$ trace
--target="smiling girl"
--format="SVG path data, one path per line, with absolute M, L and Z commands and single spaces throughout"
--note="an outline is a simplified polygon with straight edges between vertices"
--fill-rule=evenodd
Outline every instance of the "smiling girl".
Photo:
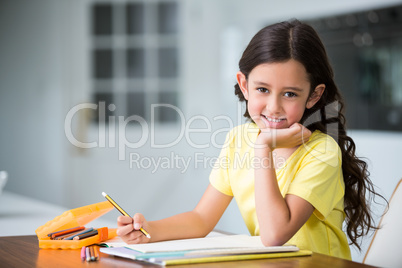
M 333 73 L 322 42 L 312 27 L 295 20 L 275 24 L 262 29 L 253 37 L 240 59 L 235 94 L 248 105 L 244 115 L 252 122 L 233 128 L 228 135 L 216 166 L 211 172 L 209 185 L 197 206 L 191 211 L 160 220 L 147 222 L 142 214 L 136 214 L 133 218 L 122 216 L 118 218 L 118 234 L 128 243 L 139 243 L 206 236 L 213 229 L 234 197 L 251 235 L 259 235 L 264 245 L 271 246 L 287 243 L 295 244 L 300 248 L 347 259 L 351 258 L 347 235 L 353 245 L 359 247 L 358 239 L 374 227 L 366 196 L 366 190 L 374 195 L 373 185 L 369 179 L 366 164 L 355 156 L 355 145 L 352 139 L 346 135 L 342 99 L 334 82 Z M 144 228 L 153 236 L 150 240 L 140 232 L 139 228 Z M 241 166 L 235 160 L 250 155 L 249 162 L 241 161 Z M 341 229 L 346 219 L 346 233 Z

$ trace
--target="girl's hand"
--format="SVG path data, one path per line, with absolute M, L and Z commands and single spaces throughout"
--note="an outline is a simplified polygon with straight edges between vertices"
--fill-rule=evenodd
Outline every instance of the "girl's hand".
M 285 129 L 272 129 L 268 128 L 266 129 L 262 129 L 256 141 L 256 148 L 264 148 L 268 147 L 271 151 L 277 148 L 292 148 L 300 145 L 308 140 L 312 133 L 305 127 L 298 123 L 296 123 Z
M 126 216 L 119 216 L 117 220 L 117 235 L 121 237 L 123 241 L 129 244 L 134 244 L 147 243 L 151 240 L 145 236 L 140 230 L 140 228 L 144 228 L 147 231 L 149 231 L 149 226 L 143 215 L 139 213 L 136 213 L 133 218 Z

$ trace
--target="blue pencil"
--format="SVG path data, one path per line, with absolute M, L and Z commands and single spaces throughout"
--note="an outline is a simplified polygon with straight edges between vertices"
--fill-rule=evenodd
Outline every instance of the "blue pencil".
M 91 226 L 90 228 L 86 228 L 86 229 L 78 233 L 76 233 L 63 239 L 64 240 L 73 240 L 74 237 L 79 235 L 87 233 L 94 230 L 93 229 Z

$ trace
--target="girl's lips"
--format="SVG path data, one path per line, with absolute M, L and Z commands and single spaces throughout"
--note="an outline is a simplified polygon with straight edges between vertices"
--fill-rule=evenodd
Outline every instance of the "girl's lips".
M 279 128 L 283 126 L 286 119 L 284 118 L 278 118 L 268 117 L 264 115 L 262 115 L 263 121 L 265 123 L 266 127 L 273 128 Z

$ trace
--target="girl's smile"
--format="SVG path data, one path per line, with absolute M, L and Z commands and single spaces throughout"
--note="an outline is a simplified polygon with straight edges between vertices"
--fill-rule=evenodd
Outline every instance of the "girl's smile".
M 277 118 L 267 117 L 266 115 L 262 114 L 261 113 L 261 118 L 264 123 L 266 127 L 273 128 L 282 128 L 281 125 L 282 124 L 284 124 L 286 120 L 286 118 Z
M 246 79 L 243 73 L 237 72 L 237 79 L 244 96 L 248 102 L 247 106 L 250 116 L 260 129 L 265 128 L 274 128 L 276 129 L 289 128 L 292 124 L 300 122 L 306 108 L 310 108 L 317 102 L 325 87 L 324 85 L 317 86 L 313 94 L 310 97 L 310 84 L 307 73 L 303 65 L 295 60 L 292 59 L 285 62 L 260 64 L 254 68 Z

